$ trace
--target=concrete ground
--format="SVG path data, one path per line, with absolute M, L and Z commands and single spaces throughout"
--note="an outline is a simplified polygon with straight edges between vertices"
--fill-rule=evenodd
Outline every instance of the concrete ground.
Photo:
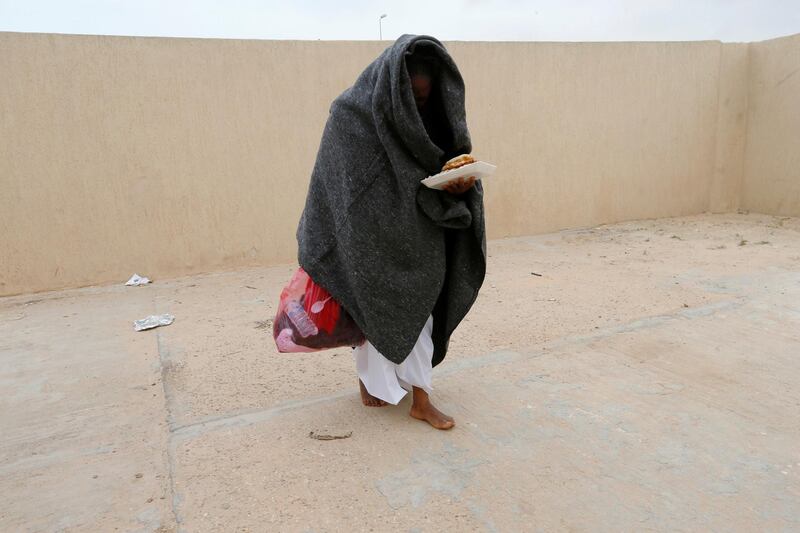
M 458 421 L 455 430 L 441 433 L 408 416 L 407 398 L 399 407 L 367 408 L 359 403 L 352 359 L 348 350 L 277 355 L 271 337 L 271 320 L 279 291 L 294 269 L 288 266 L 196 276 L 139 287 L 111 286 L 0 299 L 0 531 L 800 531 L 800 219 L 750 215 L 720 215 L 644 221 L 491 242 L 488 278 L 475 309 L 454 337 L 449 357 L 434 371 L 434 401 Z M 133 332 L 132 320 L 163 311 L 177 316 L 173 325 L 146 332 Z M 310 431 L 351 437 L 325 441 L 309 438 Z

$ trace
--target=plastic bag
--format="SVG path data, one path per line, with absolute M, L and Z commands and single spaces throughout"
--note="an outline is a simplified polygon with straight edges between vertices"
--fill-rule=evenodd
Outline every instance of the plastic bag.
M 345 346 L 359 346 L 365 342 L 365 337 L 350 315 L 341 306 L 324 288 L 316 284 L 303 269 L 299 268 L 281 294 L 277 313 L 273 325 L 273 335 L 278 351 L 283 353 L 302 352 L 310 352 Z

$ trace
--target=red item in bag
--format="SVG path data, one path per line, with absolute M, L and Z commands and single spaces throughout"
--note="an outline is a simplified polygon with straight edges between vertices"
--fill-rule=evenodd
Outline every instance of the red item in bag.
M 303 269 L 299 268 L 281 294 L 278 308 L 273 327 L 273 334 L 278 350 L 283 353 L 300 352 L 310 352 L 345 346 L 357 346 L 365 343 L 365 337 L 350 315 L 341 306 L 324 288 L 316 284 Z

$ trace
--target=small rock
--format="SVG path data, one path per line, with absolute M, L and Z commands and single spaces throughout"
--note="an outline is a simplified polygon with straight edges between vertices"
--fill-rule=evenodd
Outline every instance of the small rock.
M 139 479 L 143 477 L 143 474 L 141 473 L 136 473 L 135 476 L 136 479 Z

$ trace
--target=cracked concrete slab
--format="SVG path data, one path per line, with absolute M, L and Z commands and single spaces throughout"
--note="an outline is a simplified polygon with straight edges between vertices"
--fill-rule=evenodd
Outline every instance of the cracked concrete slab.
M 441 433 L 407 416 L 408 400 L 395 408 L 364 408 L 358 400 L 352 357 L 344 350 L 307 354 L 276 354 L 268 326 L 278 293 L 293 269 L 281 267 L 195 276 L 139 288 L 105 287 L 0 299 L 0 487 L 9 504 L 0 509 L 0 531 L 315 531 L 362 530 L 454 531 L 563 530 L 590 531 L 790 531 L 800 529 L 800 392 L 800 220 L 751 215 L 722 215 L 635 222 L 491 242 L 489 276 L 475 309 L 454 338 L 450 357 L 433 373 L 436 404 L 457 419 L 456 429 Z M 162 311 L 176 315 L 173 326 L 135 334 L 131 320 Z M 345 439 L 322 441 L 309 438 L 309 432 L 353 434 Z
M 152 531 L 173 523 L 165 453 L 168 436 L 160 368 L 155 343 L 133 331 L 132 320 L 153 312 L 152 293 L 128 292 L 115 288 L 71 291 L 53 299 L 38 296 L 10 299 L 0 303 L 0 434 L 0 489 L 7 500 L 0 510 L 0 531 L 113 531 L 115 527 L 130 531 Z M 17 313 L 24 313 L 25 319 L 7 321 Z

